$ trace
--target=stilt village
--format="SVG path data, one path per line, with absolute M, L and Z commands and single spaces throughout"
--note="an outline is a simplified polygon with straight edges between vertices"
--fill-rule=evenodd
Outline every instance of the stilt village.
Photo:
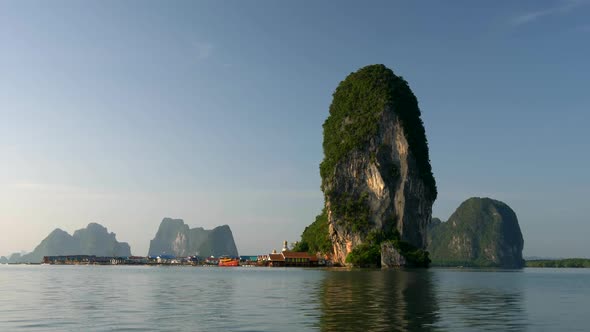
M 271 253 L 263 255 L 230 257 L 231 256 L 209 257 L 201 257 L 196 255 L 184 257 L 180 257 L 163 253 L 157 256 L 104 257 L 92 255 L 74 255 L 52 256 L 44 256 L 41 264 L 60 265 L 148 265 L 207 266 L 232 267 L 244 266 L 249 267 L 255 266 L 262 267 L 310 267 L 331 266 L 332 264 L 330 257 L 319 255 L 313 255 L 306 252 L 301 252 L 289 251 L 286 240 L 280 253 L 275 250 Z

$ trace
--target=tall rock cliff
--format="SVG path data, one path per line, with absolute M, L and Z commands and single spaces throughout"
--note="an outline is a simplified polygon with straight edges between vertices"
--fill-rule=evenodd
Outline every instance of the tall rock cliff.
M 512 268 L 520 268 L 524 266 L 522 254 L 524 242 L 515 212 L 509 206 L 502 202 L 488 198 L 470 198 L 461 204 L 446 223 L 434 218 L 428 233 L 429 241 L 428 247 L 433 264 L 444 266 L 474 266 Z
M 117 242 L 115 233 L 109 233 L 106 228 L 96 223 L 90 223 L 85 229 L 81 229 L 74 232 L 73 236 L 60 229 L 56 229 L 49 234 L 31 253 L 20 256 L 13 255 L 10 259 L 10 263 L 37 263 L 42 261 L 43 256 L 72 255 L 90 255 L 114 257 L 126 257 L 131 255 L 130 247 L 126 242 Z
M 200 227 L 191 229 L 180 219 L 164 218 L 161 223 L 156 235 L 154 239 L 150 241 L 149 256 L 156 256 L 164 254 L 182 257 L 196 255 L 204 257 L 228 255 L 229 256 L 238 256 L 238 252 L 234 241 L 232 232 L 228 225 L 219 226 L 211 230 L 206 230 Z
M 397 234 L 400 240 L 417 248 L 425 248 L 427 227 L 431 217 L 432 204 L 438 195 L 430 164 L 427 140 L 417 100 L 405 80 L 383 65 L 371 65 L 352 73 L 339 85 L 334 93 L 329 116 L 324 124 L 324 159 L 320 166 L 330 238 L 332 242 L 334 258 L 337 263 L 344 264 L 349 253 L 365 242 L 371 233 Z

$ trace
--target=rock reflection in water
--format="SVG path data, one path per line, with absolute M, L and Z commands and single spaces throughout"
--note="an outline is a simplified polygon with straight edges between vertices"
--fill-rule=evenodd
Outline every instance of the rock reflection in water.
M 441 320 L 437 322 L 436 326 L 446 330 L 451 329 L 455 331 L 522 331 L 527 330 L 527 316 L 524 307 L 523 279 L 524 273 L 517 271 L 490 271 L 486 272 L 479 270 L 472 271 L 450 270 L 439 270 L 437 274 L 438 294 L 437 298 L 441 308 L 440 313 Z
M 433 325 L 437 319 L 437 306 L 432 284 L 432 273 L 426 270 L 381 270 L 369 271 L 335 271 L 329 272 L 323 282 L 320 292 L 320 297 L 322 311 L 320 319 L 321 331 L 434 331 Z

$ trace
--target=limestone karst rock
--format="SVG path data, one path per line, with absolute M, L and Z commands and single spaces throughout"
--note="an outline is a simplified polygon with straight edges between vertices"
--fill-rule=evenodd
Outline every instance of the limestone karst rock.
M 398 234 L 400 240 L 417 248 L 424 248 L 426 244 L 426 231 L 431 218 L 432 205 L 437 195 L 436 185 L 430 165 L 427 140 L 417 100 L 405 80 L 383 65 L 371 65 L 352 73 L 339 85 L 334 93 L 329 116 L 324 124 L 324 159 L 320 166 L 330 239 L 333 245 L 333 256 L 336 263 L 344 264 L 347 256 L 355 248 L 363 243 L 371 233 Z
M 488 198 L 477 198 L 473 197 L 463 202 L 451 216 L 447 222 L 442 222 L 437 219 L 431 224 L 428 234 L 428 248 L 433 264 L 447 266 L 476 266 L 487 267 L 520 268 L 524 266 L 522 254 L 524 242 L 516 214 L 508 205 L 502 202 Z
M 130 247 L 126 242 L 117 242 L 115 233 L 109 233 L 107 229 L 99 224 L 95 223 L 90 223 L 86 228 L 77 230 L 72 236 L 60 229 L 56 229 L 49 234 L 32 252 L 24 255 L 11 256 L 10 263 L 37 263 L 41 262 L 44 256 L 71 255 L 90 255 L 114 257 L 126 257 L 131 255 Z
M 228 225 L 219 226 L 211 230 L 206 230 L 200 227 L 191 229 L 180 219 L 164 218 L 161 223 L 154 239 L 150 241 L 149 256 L 156 256 L 166 254 L 180 257 L 196 255 L 204 257 L 226 255 L 236 257 L 238 253 L 231 230 Z

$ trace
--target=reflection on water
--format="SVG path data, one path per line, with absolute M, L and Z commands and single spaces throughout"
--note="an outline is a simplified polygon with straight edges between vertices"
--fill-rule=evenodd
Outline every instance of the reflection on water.
M 527 329 L 527 319 L 524 307 L 525 300 L 523 279 L 526 275 L 521 271 L 499 271 L 487 272 L 481 271 L 441 270 L 437 272 L 438 298 L 441 308 L 440 314 L 441 320 L 435 325 L 446 329 L 470 331 L 476 330 L 503 331 L 522 331 Z
M 488 271 L 442 270 L 432 269 L 430 270 L 344 271 L 327 273 L 319 293 L 321 305 L 320 328 L 325 331 L 472 331 L 476 330 L 521 331 L 527 328 L 527 316 L 524 307 L 524 288 L 523 281 L 524 273 L 511 271 Z
M 384 271 L 374 270 L 372 271 L 351 271 L 329 272 L 324 279 L 320 293 L 321 309 L 320 326 L 323 331 L 347 331 L 356 330 L 379 331 L 430 331 L 434 330 L 432 326 L 437 319 L 437 305 L 432 285 L 432 273 L 426 270 L 392 270 Z
M 449 312 L 446 319 L 455 318 L 461 321 L 466 327 L 479 329 L 490 329 L 508 331 L 517 331 L 524 330 L 525 324 L 522 320 L 524 312 L 522 305 L 522 293 L 505 293 L 494 290 L 471 290 L 465 289 L 460 290 L 453 302 L 449 302 L 454 310 L 455 309 L 453 313 Z
M 0 266 L 0 331 L 272 331 L 543 331 L 587 331 L 587 309 L 590 304 L 590 269 L 565 270 L 527 269 L 518 272 L 439 269 L 419 270 L 361 270 L 357 271 L 281 268 L 203 268 L 56 266 Z

